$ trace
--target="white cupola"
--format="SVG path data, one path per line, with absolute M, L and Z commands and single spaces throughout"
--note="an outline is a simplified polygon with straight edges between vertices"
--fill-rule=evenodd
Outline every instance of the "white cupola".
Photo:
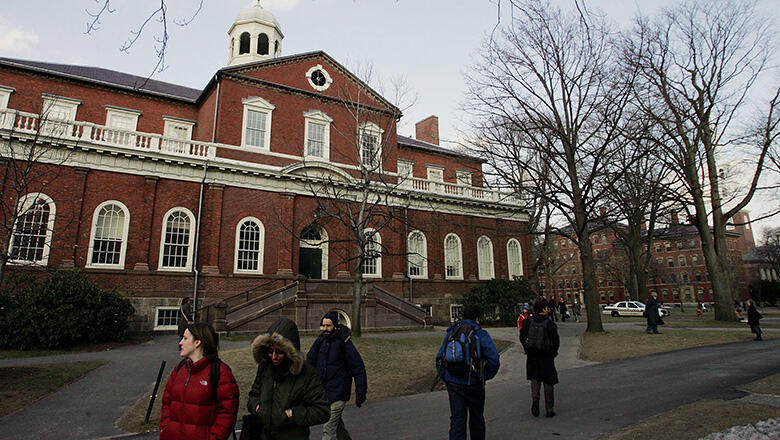
M 266 60 L 281 56 L 283 34 L 280 27 L 273 14 L 261 7 L 260 0 L 254 0 L 251 5 L 241 11 L 229 31 L 230 43 L 228 66 L 232 66 Z

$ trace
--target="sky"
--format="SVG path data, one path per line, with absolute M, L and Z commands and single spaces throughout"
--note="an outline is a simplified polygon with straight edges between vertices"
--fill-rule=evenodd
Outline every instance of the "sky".
M 383 85 L 400 78 L 417 97 L 414 105 L 405 111 L 398 130 L 399 134 L 413 137 L 415 123 L 431 115 L 439 116 L 441 144 L 457 140 L 458 129 L 469 116 L 461 108 L 465 88 L 463 76 L 475 62 L 483 41 L 495 28 L 498 22 L 508 23 L 508 0 L 262 0 L 261 5 L 275 15 L 285 37 L 282 44 L 283 56 L 322 50 L 352 71 L 369 64 Z M 202 8 L 186 27 L 178 24 L 192 17 L 201 0 L 168 0 L 168 48 L 165 71 L 156 72 L 155 38 L 160 38 L 160 25 L 153 21 L 147 24 L 140 37 L 128 52 L 119 50 L 161 2 L 154 0 L 110 0 L 113 13 L 103 15 L 97 28 L 89 34 L 85 32 L 94 12 L 101 8 L 103 0 L 28 0 L 24 2 L 11 2 L 0 9 L 0 56 L 60 63 L 97 66 L 196 88 L 203 88 L 219 68 L 226 67 L 229 43 L 227 32 L 240 11 L 254 2 L 249 0 L 203 0 Z M 673 4 L 675 0 L 578 0 L 589 9 L 602 11 L 619 27 L 628 27 L 637 10 L 650 15 L 661 7 Z M 777 18 L 777 0 L 759 0 L 759 9 Z M 553 0 L 565 8 L 572 7 L 576 0 Z M 766 225 L 780 226 L 780 217 L 755 227 Z M 762 200 L 756 203 L 778 205 L 779 195 L 771 201 Z M 750 212 L 757 213 L 764 208 L 753 203 Z M 372 83 L 379 92 L 391 88 Z

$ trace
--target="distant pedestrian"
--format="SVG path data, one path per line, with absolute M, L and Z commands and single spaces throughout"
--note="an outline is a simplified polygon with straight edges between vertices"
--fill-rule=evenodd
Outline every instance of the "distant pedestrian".
M 566 303 L 562 298 L 559 305 L 559 310 L 561 317 L 561 321 L 564 322 L 566 321 L 566 316 L 568 312 Z
M 534 304 L 534 314 L 528 319 L 524 321 L 521 331 L 521 342 L 527 357 L 526 367 L 527 379 L 531 381 L 531 393 L 532 401 L 531 412 L 533 416 L 540 416 L 539 408 L 541 388 L 544 384 L 546 417 L 554 417 L 556 414 L 554 410 L 554 385 L 559 382 L 554 360 L 558 353 L 560 340 L 555 323 L 549 318 L 547 309 L 545 309 L 542 303 L 538 302 Z
M 258 419 L 262 433 L 261 440 L 308 440 L 311 426 L 321 424 L 329 420 L 330 408 L 323 387 L 314 367 L 306 363 L 300 349 L 300 338 L 297 325 L 288 318 L 280 318 L 270 326 L 267 332 L 257 336 L 251 345 L 252 353 L 255 361 L 258 365 L 256 377 L 250 391 L 247 406 L 248 411 Z
M 163 394 L 160 427 L 160 440 L 226 440 L 233 431 L 237 418 L 239 391 L 236 381 L 229 366 L 218 358 L 218 336 L 210 324 L 202 323 L 192 323 L 184 330 L 184 336 L 180 342 L 180 356 L 185 359 L 171 372 Z
M 701 317 L 703 312 L 703 305 L 700 301 L 697 305 L 697 309 L 696 314 L 697 312 L 697 317 Z
M 191 310 L 191 306 L 189 297 L 183 297 L 181 305 L 179 310 L 178 321 L 178 329 L 179 341 L 181 341 L 188 324 L 192 322 L 191 316 L 192 316 Z
M 747 317 L 748 323 L 751 329 L 751 332 L 757 336 L 753 339 L 756 341 L 762 341 L 762 330 L 760 329 L 759 320 L 763 318 L 756 308 L 753 300 L 748 298 L 747 302 L 748 306 L 747 311 Z
M 449 327 L 441 347 L 436 357 L 437 372 L 446 384 L 448 393 L 451 413 L 449 435 L 449 440 L 465 440 L 467 421 L 471 440 L 485 440 L 486 434 L 484 413 L 485 393 L 485 381 L 492 379 L 498 372 L 500 365 L 499 355 L 491 337 L 479 324 L 480 308 L 475 305 L 468 305 L 463 310 L 464 319 Z
M 581 311 L 582 311 L 580 302 L 576 300 L 575 301 L 572 308 L 573 310 L 573 314 L 575 321 L 576 322 L 580 322 Z
M 351 340 L 351 332 L 349 328 L 340 324 L 337 313 L 329 312 L 321 320 L 321 333 L 315 341 L 308 352 L 306 361 L 314 367 L 322 382 L 328 400 L 330 404 L 330 418 L 323 426 L 323 440 L 346 440 L 351 438 L 344 425 L 342 415 L 346 402 L 350 399 L 353 377 L 355 384 L 355 405 L 360 408 L 366 399 L 367 387 L 367 378 L 364 363 L 359 353 Z
M 522 327 L 523 320 L 530 316 L 530 310 L 528 306 L 524 305 L 522 309 L 522 311 L 518 318 L 517 322 L 518 332 L 519 332 Z
M 558 303 L 553 295 L 548 301 L 547 304 L 548 310 L 548 314 L 551 318 L 553 321 L 557 322 L 558 320 L 557 314 L 558 308 Z
M 657 300 L 657 292 L 652 292 L 647 302 L 645 309 L 646 318 L 647 322 L 647 333 L 660 334 L 658 330 L 658 326 L 660 322 L 660 315 L 659 306 Z

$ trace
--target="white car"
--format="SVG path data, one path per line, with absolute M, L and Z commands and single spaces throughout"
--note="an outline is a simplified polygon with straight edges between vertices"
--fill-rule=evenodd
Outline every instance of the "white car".
M 645 309 L 645 304 L 638 301 L 622 301 L 615 304 L 606 306 L 604 308 L 603 313 L 614 317 L 625 316 L 643 316 Z M 659 312 L 661 316 L 668 316 L 670 313 L 666 308 L 659 307 Z

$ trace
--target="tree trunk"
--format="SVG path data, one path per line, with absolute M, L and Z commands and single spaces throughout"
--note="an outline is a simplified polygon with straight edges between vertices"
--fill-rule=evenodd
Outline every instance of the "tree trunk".
M 357 271 L 353 279 L 352 291 L 353 295 L 352 302 L 352 326 L 351 330 L 354 337 L 361 337 L 361 313 L 362 291 L 363 286 L 362 279 L 362 274 Z
M 583 279 L 584 299 L 588 321 L 587 332 L 602 332 L 604 331 L 601 319 L 601 309 L 598 302 L 598 293 L 595 284 L 595 276 L 591 242 L 589 236 L 580 237 L 580 258 L 583 274 Z

